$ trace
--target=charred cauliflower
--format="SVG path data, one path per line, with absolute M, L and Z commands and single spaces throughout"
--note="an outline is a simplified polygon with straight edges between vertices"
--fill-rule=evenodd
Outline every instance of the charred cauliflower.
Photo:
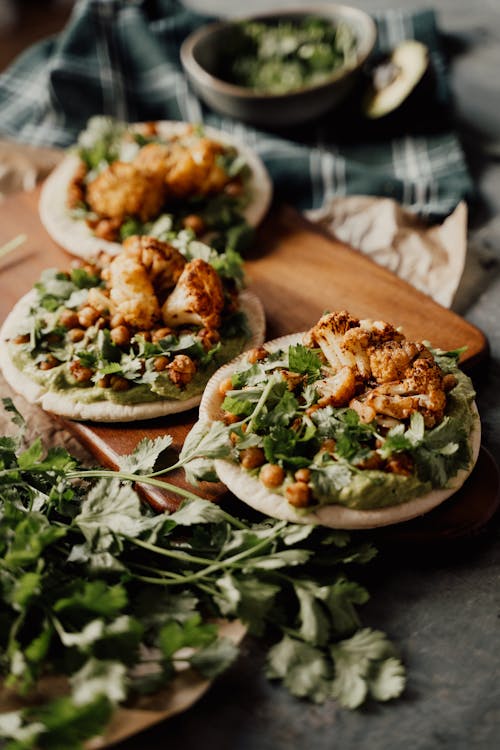
M 224 305 L 224 294 L 221 280 L 214 268 L 204 260 L 197 258 L 187 263 L 184 268 L 173 291 L 167 298 L 162 307 L 161 312 L 164 323 L 175 328 L 184 325 L 198 325 L 208 329 L 219 328 L 221 321 L 221 315 Z
M 381 321 L 360 320 L 343 311 L 324 315 L 306 335 L 305 340 L 307 345 L 320 348 L 324 359 L 324 379 L 316 383 L 319 406 L 349 406 L 356 410 L 361 420 L 368 423 L 376 419 L 387 425 L 394 421 L 406 420 L 416 411 L 422 414 L 426 427 L 433 427 L 442 420 L 446 403 L 446 385 L 443 374 L 430 352 L 423 344 L 410 342 L 396 329 L 389 324 Z
M 128 216 L 136 216 L 142 221 L 147 221 L 155 217 L 159 214 L 165 199 L 165 186 L 161 179 L 153 175 L 146 174 L 140 171 L 131 163 L 116 161 L 111 164 L 87 185 L 86 200 L 89 206 L 98 216 L 111 218 L 121 221 Z

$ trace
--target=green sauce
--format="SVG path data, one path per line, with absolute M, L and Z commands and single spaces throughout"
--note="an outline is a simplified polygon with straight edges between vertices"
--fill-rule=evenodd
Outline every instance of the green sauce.
M 344 23 L 335 24 L 328 20 L 316 17 L 309 17 L 295 21 L 282 20 L 271 22 L 242 22 L 236 26 L 230 45 L 220 62 L 220 76 L 229 82 L 267 94 L 285 94 L 309 86 L 323 83 L 338 69 L 348 65 L 355 58 L 356 38 L 350 27 Z
M 197 372 L 189 384 L 183 388 L 179 388 L 170 381 L 167 374 L 159 376 L 152 385 L 138 384 L 124 391 L 114 391 L 110 388 L 102 388 L 95 385 L 75 385 L 66 363 L 45 371 L 39 369 L 34 363 L 28 351 L 19 345 L 10 344 L 10 354 L 15 366 L 28 377 L 50 391 L 63 394 L 78 403 L 110 402 L 127 405 L 166 400 L 186 400 L 203 392 L 206 383 L 215 370 L 223 364 L 233 358 L 243 350 L 246 339 L 243 335 L 228 340 L 223 344 L 210 364 Z

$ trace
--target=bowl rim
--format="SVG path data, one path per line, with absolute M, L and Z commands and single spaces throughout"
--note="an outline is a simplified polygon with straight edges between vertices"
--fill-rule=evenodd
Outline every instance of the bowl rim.
M 318 3 L 304 9 L 298 6 L 285 7 L 250 15 L 240 15 L 218 21 L 207 23 L 190 33 L 182 43 L 180 49 L 180 58 L 185 71 L 200 84 L 234 97 L 251 101 L 264 100 L 278 101 L 298 97 L 306 93 L 318 92 L 329 87 L 332 83 L 345 78 L 363 65 L 373 50 L 377 39 L 377 28 L 373 16 L 357 7 L 332 3 Z M 200 40 L 217 31 L 244 21 L 254 21 L 285 17 L 301 17 L 318 16 L 333 20 L 346 20 L 355 17 L 364 24 L 366 36 L 362 38 L 353 63 L 338 68 L 327 78 L 319 83 L 306 85 L 292 91 L 279 94 L 258 91 L 225 81 L 210 73 L 195 59 L 194 50 Z

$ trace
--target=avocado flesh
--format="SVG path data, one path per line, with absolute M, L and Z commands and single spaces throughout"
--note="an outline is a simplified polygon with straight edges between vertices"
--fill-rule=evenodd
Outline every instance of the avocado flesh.
M 428 68 L 429 64 L 428 50 L 425 45 L 415 40 L 406 40 L 396 47 L 388 60 L 382 65 L 376 68 L 372 77 L 372 83 L 366 97 L 363 109 L 365 114 L 368 118 L 375 119 L 381 118 L 399 108 L 414 90 L 422 79 Z

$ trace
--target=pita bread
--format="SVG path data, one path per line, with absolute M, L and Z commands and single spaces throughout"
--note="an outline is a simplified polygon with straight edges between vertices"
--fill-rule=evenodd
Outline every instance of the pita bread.
M 238 498 L 256 510 L 266 515 L 296 523 L 323 525 L 329 527 L 348 530 L 367 529 L 394 524 L 410 520 L 426 513 L 442 503 L 460 488 L 471 472 L 477 460 L 481 439 L 481 427 L 475 402 L 472 407 L 475 416 L 473 430 L 470 436 L 472 463 L 467 470 L 461 469 L 450 482 L 448 487 L 432 491 L 425 495 L 399 504 L 379 509 L 361 510 L 352 509 L 338 504 L 322 505 L 309 512 L 298 510 L 289 504 L 285 497 L 269 490 L 256 478 L 234 463 L 225 459 L 216 459 L 215 470 L 220 480 Z M 221 417 L 220 407 L 222 399 L 218 389 L 220 384 L 239 368 L 245 356 L 241 355 L 220 369 L 212 376 L 206 388 L 199 409 L 200 421 L 210 422 Z M 266 349 L 273 351 L 301 342 L 304 332 L 282 337 L 266 343 Z
M 43 184 L 39 205 L 39 213 L 41 221 L 48 233 L 56 243 L 71 253 L 86 260 L 94 259 L 102 250 L 111 255 L 117 255 L 121 250 L 121 244 L 117 242 L 110 242 L 94 236 L 91 230 L 83 220 L 72 218 L 66 206 L 68 187 L 80 161 L 76 154 L 70 152 L 47 178 Z M 265 216 L 270 206 L 272 195 L 272 184 L 268 173 L 262 161 L 256 153 L 235 137 L 213 128 L 204 126 L 204 133 L 211 139 L 228 146 L 233 146 L 244 159 L 250 170 L 250 176 L 245 186 L 249 196 L 249 201 L 242 213 L 245 220 L 251 226 L 257 226 Z M 158 133 L 166 138 L 183 132 L 189 124 L 184 122 L 164 121 L 157 123 Z
M 26 374 L 17 368 L 10 355 L 8 340 L 17 334 L 23 321 L 28 317 L 30 308 L 36 297 L 36 292 L 32 290 L 18 301 L 6 319 L 0 331 L 0 366 L 7 382 L 14 391 L 22 396 L 30 403 L 37 404 L 46 411 L 71 419 L 105 422 L 125 422 L 150 419 L 188 410 L 198 405 L 202 397 L 201 393 L 184 400 L 167 399 L 159 401 L 131 404 L 120 404 L 105 400 L 88 403 L 78 401 L 61 391 L 51 391 L 33 380 Z M 239 293 L 240 309 L 245 313 L 251 335 L 244 349 L 259 345 L 264 341 L 265 317 L 261 302 L 251 291 L 245 290 Z

